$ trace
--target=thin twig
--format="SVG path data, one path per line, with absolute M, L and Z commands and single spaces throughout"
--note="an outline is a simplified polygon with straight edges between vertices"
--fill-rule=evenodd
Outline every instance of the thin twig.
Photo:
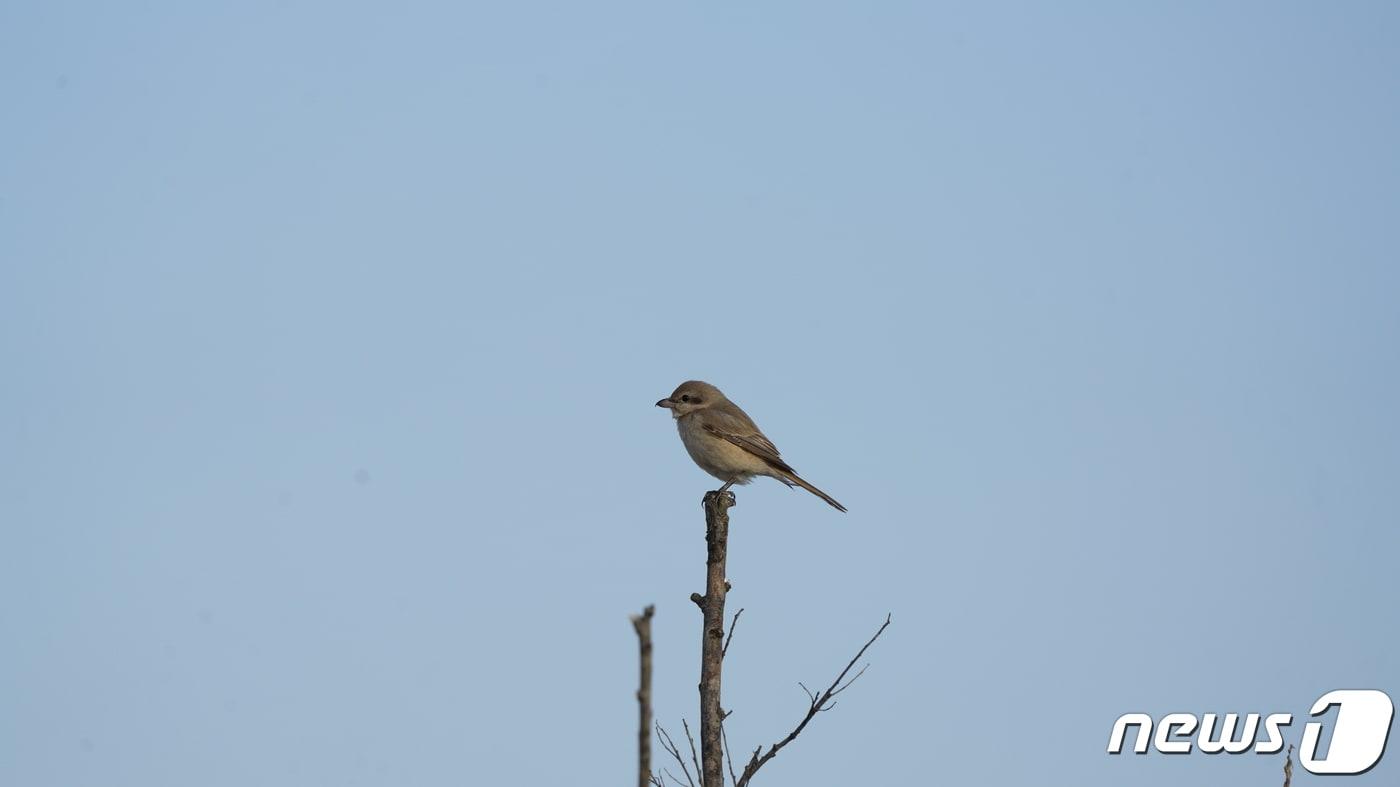
M 683 724 L 690 747 L 692 756 L 692 762 L 695 766 L 698 774 L 702 773 L 693 737 L 686 721 L 683 717 Z
M 801 721 L 787 736 L 777 743 L 772 745 L 766 753 L 762 753 L 761 745 L 755 750 L 740 779 L 736 781 L 735 787 L 746 787 L 754 774 L 783 748 L 798 736 L 817 713 L 828 709 L 834 705 L 831 701 L 835 694 L 849 686 L 864 670 L 843 685 L 843 680 L 865 652 L 881 635 L 891 622 L 891 617 L 887 614 L 887 619 L 872 637 L 856 654 L 826 690 L 815 696 L 803 686 L 810 699 L 809 709 Z
M 745 608 L 740 608 L 734 615 L 731 622 L 730 627 L 721 651 L 721 658 L 727 655 L 727 650 L 732 639 L 737 622 Z
M 694 780 L 691 777 L 687 766 L 678 748 L 667 731 L 657 722 L 655 726 L 658 733 L 659 739 L 662 745 L 681 767 L 686 777 L 686 781 L 689 787 L 696 787 Z M 666 773 L 673 781 L 680 782 L 667 769 Z
M 831 696 L 835 696 L 851 686 L 868 668 L 869 664 L 867 663 L 859 672 L 843 685 L 837 688 L 835 691 L 831 692 Z
M 730 753 L 730 748 L 727 739 L 727 732 L 721 722 L 721 734 L 725 757 L 727 764 L 732 784 L 738 785 L 738 778 L 735 773 Z

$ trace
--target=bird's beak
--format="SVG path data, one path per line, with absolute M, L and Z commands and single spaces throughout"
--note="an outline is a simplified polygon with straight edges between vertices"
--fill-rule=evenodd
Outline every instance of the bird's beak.
M 664 398 L 656 402 L 656 406 L 665 408 L 669 409 L 674 407 L 674 401 L 669 398 Z

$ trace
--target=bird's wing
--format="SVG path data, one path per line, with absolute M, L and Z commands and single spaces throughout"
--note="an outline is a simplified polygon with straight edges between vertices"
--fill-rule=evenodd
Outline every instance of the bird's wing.
M 704 412 L 703 426 L 706 431 L 739 447 L 762 459 L 783 472 L 796 474 L 794 470 L 783 461 L 776 446 L 765 436 L 742 410 L 731 404 L 732 409 L 717 406 L 708 408 Z

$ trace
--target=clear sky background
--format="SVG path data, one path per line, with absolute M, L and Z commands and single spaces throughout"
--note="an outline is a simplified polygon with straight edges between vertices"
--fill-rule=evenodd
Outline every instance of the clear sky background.
M 715 382 L 750 412 L 802 473 L 851 508 L 846 516 L 767 479 L 740 490 L 733 518 L 730 608 L 746 607 L 725 674 L 735 748 L 776 741 L 806 709 L 797 681 L 824 684 L 891 612 L 867 675 L 758 777 L 764 785 L 958 784 L 1278 785 L 1282 756 L 1106 756 L 1108 730 L 1121 712 L 1293 712 L 1296 744 L 1310 703 L 1330 688 L 1383 688 L 1400 699 L 1400 534 L 1400 11 L 1391 3 L 406 3 L 382 5 L 288 2 L 231 4 L 8 2 L 0 10 L 0 783 L 16 787 L 613 784 L 634 779 L 636 652 L 628 615 L 656 603 L 657 714 L 670 728 L 696 716 L 699 614 L 686 597 L 703 585 L 702 493 L 716 484 L 688 460 L 658 399 L 689 377 Z M 1354 784 L 1395 784 L 1400 760 L 1392 755 Z

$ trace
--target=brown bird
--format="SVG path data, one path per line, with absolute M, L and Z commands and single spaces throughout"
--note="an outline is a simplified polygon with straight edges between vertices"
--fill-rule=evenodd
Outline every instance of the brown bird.
M 847 509 L 833 498 L 800 477 L 781 457 L 777 448 L 759 429 L 750 417 L 713 385 L 698 380 L 682 383 L 669 397 L 656 402 L 656 406 L 670 409 L 676 421 L 681 438 L 689 454 L 699 467 L 724 482 L 719 491 L 724 492 L 733 484 L 747 484 L 756 476 L 769 476 L 789 486 L 798 485 L 844 513 Z

